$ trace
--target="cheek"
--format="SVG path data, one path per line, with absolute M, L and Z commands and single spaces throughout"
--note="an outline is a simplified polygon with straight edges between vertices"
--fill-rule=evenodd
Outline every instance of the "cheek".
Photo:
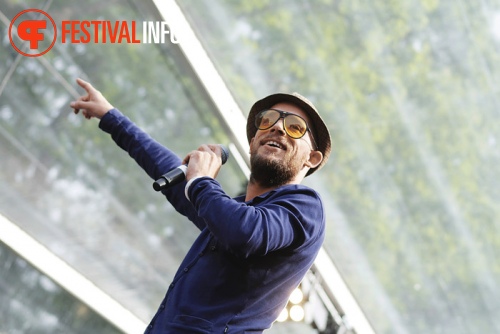
M 255 137 L 254 137 L 250 140 L 249 147 L 249 152 L 251 155 L 253 151 L 254 153 L 255 149 L 255 145 L 256 141 L 255 142 Z
M 256 153 L 258 146 L 257 146 L 255 141 L 253 140 L 252 140 L 249 145 L 249 153 L 252 155 Z
M 295 148 L 293 156 L 293 160 L 295 160 L 295 163 L 303 165 L 304 164 L 309 160 L 309 152 L 308 150 L 306 151 Z

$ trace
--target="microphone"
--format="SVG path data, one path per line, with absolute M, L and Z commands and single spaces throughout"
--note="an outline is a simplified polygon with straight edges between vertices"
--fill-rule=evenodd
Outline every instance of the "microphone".
M 181 182 L 185 180 L 186 175 L 187 165 L 181 165 L 173 169 L 163 175 L 153 183 L 153 187 L 155 191 L 163 190 Z M 227 148 L 223 145 L 219 145 L 221 149 L 221 156 L 222 164 L 225 164 L 229 156 L 229 152 Z

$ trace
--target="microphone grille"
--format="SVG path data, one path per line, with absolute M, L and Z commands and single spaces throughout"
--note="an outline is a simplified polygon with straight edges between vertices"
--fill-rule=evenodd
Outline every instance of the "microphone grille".
M 222 164 L 225 164 L 227 160 L 229 157 L 229 151 L 227 147 L 223 145 L 220 145 L 221 151 L 221 156 Z

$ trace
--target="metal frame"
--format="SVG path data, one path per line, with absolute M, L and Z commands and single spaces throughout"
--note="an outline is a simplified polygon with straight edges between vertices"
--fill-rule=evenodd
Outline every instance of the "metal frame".
M 116 327 L 126 333 L 132 334 L 137 333 L 141 333 L 147 325 L 119 303 L 66 263 L 12 222 L 0 214 L 0 240 L 20 256 L 41 272 L 49 277 L 64 289 L 91 308 Z

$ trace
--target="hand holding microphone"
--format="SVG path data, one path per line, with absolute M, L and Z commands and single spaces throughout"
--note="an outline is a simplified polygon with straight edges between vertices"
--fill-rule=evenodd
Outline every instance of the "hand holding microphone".
M 229 156 L 229 151 L 224 145 L 202 145 L 196 150 L 189 153 L 184 159 L 181 166 L 179 166 L 166 173 L 153 183 L 154 190 L 158 191 L 166 189 L 181 182 L 186 179 L 189 180 L 194 177 L 207 176 L 214 178 L 216 177 L 221 167 L 227 160 Z

